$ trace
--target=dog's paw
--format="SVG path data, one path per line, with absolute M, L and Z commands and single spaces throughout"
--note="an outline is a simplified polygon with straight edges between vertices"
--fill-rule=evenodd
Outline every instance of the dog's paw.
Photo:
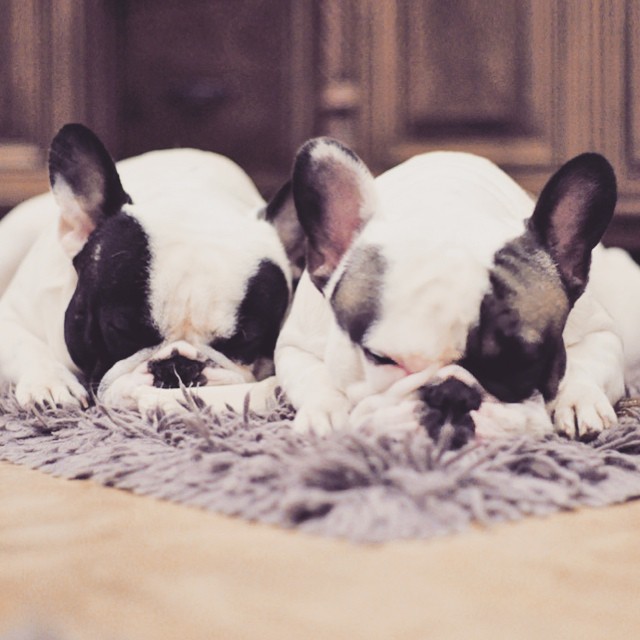
M 104 404 L 111 406 L 116 406 L 130 408 L 139 408 L 139 403 L 138 396 L 146 390 L 153 390 L 153 376 L 147 369 L 146 361 L 137 366 L 134 370 L 121 375 L 112 379 L 106 384 L 104 378 L 97 391 L 98 400 Z
M 300 433 L 313 433 L 317 435 L 324 435 L 348 426 L 349 414 L 351 404 L 344 395 L 338 392 L 327 392 L 313 398 L 298 409 L 293 422 L 293 429 Z
M 383 393 L 370 396 L 365 398 L 356 405 L 349 416 L 348 423 L 350 428 L 378 433 L 403 433 L 421 428 L 420 417 L 423 403 L 414 395 L 403 398 L 397 398 Z
M 531 398 L 519 403 L 503 403 L 493 396 L 487 394 L 478 410 L 470 412 L 476 426 L 476 435 L 480 438 L 488 439 L 525 434 L 542 437 L 553 433 L 555 430 L 541 394 L 536 395 Z
M 129 395 L 134 405 L 140 412 L 144 414 L 151 411 L 159 410 L 165 413 L 181 413 L 187 411 L 186 399 L 182 390 L 173 388 L 167 389 L 163 389 L 152 386 L 143 385 L 131 390 Z
M 216 386 L 197 386 L 185 388 L 160 388 L 147 384 L 142 384 L 131 389 L 128 395 L 134 403 L 134 407 L 143 413 L 158 409 L 166 413 L 188 411 L 195 406 L 205 406 L 215 413 L 230 411 L 242 412 L 247 408 L 253 412 L 265 414 L 274 410 L 279 404 L 278 385 L 274 375 L 259 382 L 220 385 Z
M 89 404 L 87 391 L 71 371 L 60 365 L 54 367 L 46 368 L 21 377 L 15 388 L 16 399 L 21 406 L 27 406 L 36 404 L 43 405 L 73 405 L 86 408 Z
M 551 408 L 551 413 L 556 430 L 570 437 L 579 437 L 596 434 L 616 424 L 617 417 L 610 401 L 602 389 L 593 383 L 575 381 L 561 386 L 559 393 Z

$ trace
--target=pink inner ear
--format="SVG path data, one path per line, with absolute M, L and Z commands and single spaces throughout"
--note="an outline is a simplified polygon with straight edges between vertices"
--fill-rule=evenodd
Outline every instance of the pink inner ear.
M 96 210 L 100 203 L 100 193 L 98 188 L 95 189 L 93 199 L 76 194 L 62 177 L 58 176 L 53 183 L 52 191 L 60 213 L 58 232 L 60 242 L 65 252 L 71 258 L 78 254 L 86 242 L 95 225 L 91 217 L 91 212 Z
M 59 239 L 65 253 L 71 258 L 78 254 L 86 242 L 88 237 L 95 227 L 89 217 L 76 206 L 71 211 L 67 210 L 61 212 L 59 221 L 58 230 Z
M 600 233 L 592 240 L 594 226 L 598 227 L 595 222 L 590 222 L 586 214 L 590 209 L 590 201 L 594 198 L 592 185 L 579 181 L 569 190 L 558 204 L 553 217 L 552 233 L 550 235 L 552 253 L 560 268 L 567 283 L 571 286 L 580 289 L 584 287 L 588 273 L 590 261 L 589 257 L 594 243 L 600 239 Z
M 338 176 L 328 188 L 330 195 L 327 210 L 328 232 L 332 242 L 340 254 L 344 254 L 351 244 L 355 235 L 363 224 L 362 212 L 364 196 L 358 175 L 352 172 L 351 174 Z
M 373 177 L 359 158 L 351 151 L 334 139 L 320 138 L 309 141 L 297 155 L 293 178 L 293 187 L 298 215 L 307 235 L 307 267 L 314 284 L 322 291 L 326 283 L 353 242 L 355 237 L 374 212 L 375 204 L 375 186 Z
M 355 237 L 372 212 L 365 211 L 367 198 L 371 196 L 366 190 L 373 188 L 360 174 L 352 169 L 334 161 L 327 166 L 320 182 L 320 189 L 325 194 L 324 227 L 319 233 L 321 242 L 316 242 L 316 256 L 309 256 L 309 267 L 312 272 L 315 264 L 315 275 L 328 278 L 351 245 Z

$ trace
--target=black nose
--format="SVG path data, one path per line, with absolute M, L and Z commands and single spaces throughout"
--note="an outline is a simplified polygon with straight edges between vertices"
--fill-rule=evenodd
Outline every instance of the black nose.
M 420 422 L 426 429 L 430 437 L 435 441 L 439 441 L 444 425 L 451 425 L 453 431 L 449 447 L 453 449 L 460 448 L 472 438 L 475 432 L 475 425 L 469 412 L 479 408 L 482 400 L 480 392 L 476 389 L 455 378 L 449 378 L 441 382 L 424 386 L 419 391 L 419 396 L 425 405 Z
M 150 361 L 148 367 L 154 378 L 154 386 L 162 388 L 179 388 L 180 382 L 186 386 L 202 386 L 206 384 L 206 380 L 203 374 L 205 363 L 192 360 L 178 353 L 174 353 L 169 359 Z

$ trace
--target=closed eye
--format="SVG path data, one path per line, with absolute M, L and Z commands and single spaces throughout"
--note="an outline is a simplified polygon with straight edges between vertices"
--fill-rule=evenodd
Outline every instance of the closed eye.
M 365 356 L 369 361 L 378 366 L 399 366 L 397 362 L 391 358 L 382 354 L 377 353 L 365 347 L 362 347 Z

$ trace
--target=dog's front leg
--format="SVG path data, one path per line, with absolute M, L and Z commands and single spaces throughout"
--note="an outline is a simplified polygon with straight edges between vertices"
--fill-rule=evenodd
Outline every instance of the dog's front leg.
M 4 320 L 0 322 L 0 360 L 3 377 L 15 385 L 15 394 L 20 405 L 24 406 L 35 403 L 72 404 L 86 407 L 88 403 L 88 392 L 70 369 L 73 363 L 63 363 L 48 345 L 16 322 Z
M 189 406 L 189 396 L 199 398 L 215 412 L 219 412 L 231 409 L 237 412 L 242 412 L 247 404 L 249 409 L 258 413 L 266 413 L 274 409 L 277 404 L 277 392 L 278 386 L 275 375 L 258 382 L 212 386 L 190 387 L 184 391 L 178 388 L 159 388 L 152 386 L 140 386 L 130 392 L 130 396 L 135 402 L 139 410 L 144 413 L 151 410 L 160 409 L 167 412 L 178 412 L 187 410 Z
M 328 303 L 310 281 L 306 271 L 300 281 L 289 316 L 279 336 L 274 356 L 276 375 L 286 395 L 297 411 L 293 426 L 296 431 L 324 434 L 345 426 L 352 404 L 340 387 L 339 377 L 347 375 L 351 362 L 337 363 L 340 353 L 349 359 L 349 346 L 341 341 L 340 348 L 328 348 L 331 338 L 340 342 L 339 331 L 335 325 Z M 334 369 L 327 365 L 326 356 L 332 357 Z
M 576 437 L 589 433 L 596 433 L 615 424 L 617 419 L 613 406 L 624 394 L 624 355 L 622 342 L 608 313 L 586 293 L 575 305 L 569 317 L 564 334 L 567 358 L 565 375 L 560 382 L 557 396 L 550 404 L 550 410 L 557 431 Z
M 277 374 L 287 395 L 297 410 L 293 425 L 294 430 L 304 433 L 311 432 L 321 435 L 346 426 L 351 404 L 344 393 L 337 388 L 324 361 L 309 352 L 294 346 L 283 346 L 276 359 Z

